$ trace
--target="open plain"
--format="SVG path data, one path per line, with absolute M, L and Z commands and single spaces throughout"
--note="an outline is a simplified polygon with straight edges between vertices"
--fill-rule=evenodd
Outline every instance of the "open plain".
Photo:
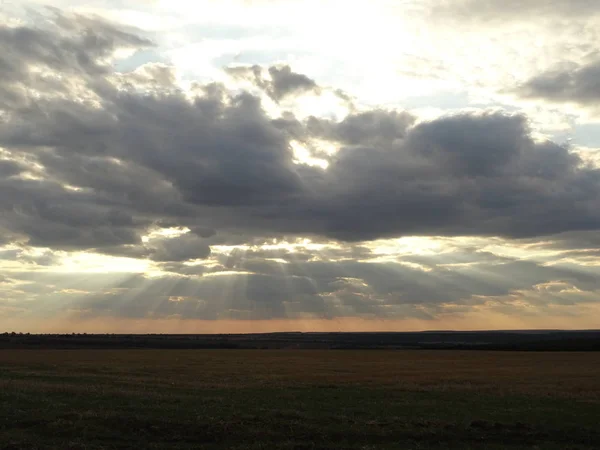
M 35 350 L 0 349 L 0 449 L 221 449 L 501 449 L 600 449 L 600 352 L 492 352 L 444 350 L 369 351 L 345 350 L 93 350 L 87 349 Z

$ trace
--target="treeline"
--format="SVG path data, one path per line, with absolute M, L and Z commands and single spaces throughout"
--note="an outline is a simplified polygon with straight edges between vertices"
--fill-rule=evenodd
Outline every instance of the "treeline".
M 403 349 L 432 349 L 528 351 L 600 351 L 600 331 L 536 331 L 502 332 L 430 332 L 408 333 L 290 333 L 194 335 L 135 334 L 37 334 L 6 332 L 0 335 L 0 348 L 105 348 L 208 349 Z

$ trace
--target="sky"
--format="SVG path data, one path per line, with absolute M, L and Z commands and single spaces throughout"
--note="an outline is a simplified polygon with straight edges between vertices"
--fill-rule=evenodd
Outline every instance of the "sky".
M 208 333 L 287 331 L 382 331 L 515 329 L 599 329 L 600 323 L 600 4 L 595 0 L 376 0 L 351 2 L 334 0 L 144 0 L 40 1 L 0 0 L 0 330 L 21 332 Z

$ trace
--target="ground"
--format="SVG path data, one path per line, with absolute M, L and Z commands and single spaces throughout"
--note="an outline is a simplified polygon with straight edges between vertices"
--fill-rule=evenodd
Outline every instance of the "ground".
M 0 449 L 234 449 L 600 449 L 600 352 L 491 352 L 443 350 L 422 351 L 286 350 L 0 350 Z

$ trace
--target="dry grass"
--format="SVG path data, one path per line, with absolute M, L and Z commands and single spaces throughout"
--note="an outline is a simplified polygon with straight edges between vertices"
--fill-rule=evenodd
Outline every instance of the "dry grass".
M 205 448 L 274 449 L 461 448 L 494 449 L 505 448 L 600 449 L 600 433 L 596 428 L 600 410 L 600 353 L 528 353 L 456 351 L 176 350 L 1 350 L 0 355 L 0 449 L 54 449 Z
M 167 385 L 176 383 L 181 386 L 238 388 L 264 386 L 352 385 L 417 389 L 487 389 L 505 393 L 520 393 L 583 398 L 587 400 L 600 400 L 600 353 L 584 352 L 563 353 L 448 351 L 385 351 L 253 350 L 6 350 L 0 350 L 0 365 L 5 371 L 18 370 L 23 378 L 46 374 L 53 377 L 85 376 L 89 378 L 117 380 L 121 385 Z

